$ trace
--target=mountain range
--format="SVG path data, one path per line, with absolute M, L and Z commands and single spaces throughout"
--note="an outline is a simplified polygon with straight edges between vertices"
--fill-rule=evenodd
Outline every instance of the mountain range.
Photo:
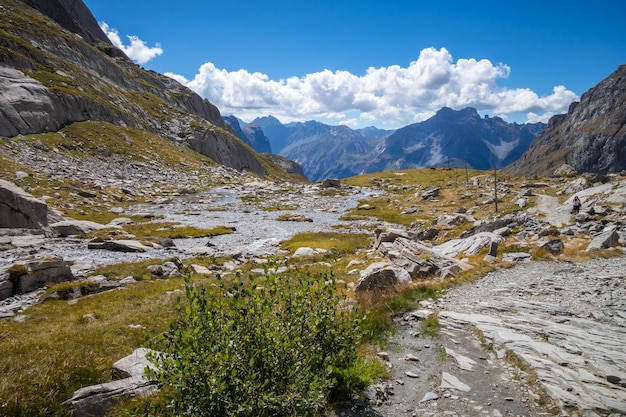
M 247 124 L 233 116 L 223 117 L 218 108 L 175 80 L 136 65 L 108 40 L 91 13 L 81 0 L 3 0 L 0 23 L 0 136 L 10 138 L 15 136 L 58 131 L 66 126 L 87 121 L 102 123 L 119 128 L 139 129 L 209 157 L 218 164 L 264 177 L 288 178 L 294 174 L 316 181 L 329 177 L 342 178 L 359 174 L 388 170 L 427 167 L 465 167 L 479 169 L 502 168 L 520 175 L 552 174 L 561 164 L 568 163 L 577 172 L 611 173 L 626 170 L 626 66 L 622 66 L 582 96 L 580 103 L 573 103 L 567 114 L 554 116 L 547 125 L 509 123 L 498 117 L 480 116 L 475 108 L 456 109 L 442 108 L 430 119 L 391 131 L 371 127 L 354 130 L 346 126 L 331 126 L 315 121 L 282 123 L 273 116 L 263 116 Z
M 354 130 L 346 126 L 331 126 L 315 121 L 283 124 L 272 116 L 258 118 L 240 130 L 245 130 L 249 126 L 259 135 L 259 128 L 265 133 L 273 152 L 288 157 L 301 165 L 307 178 L 315 182 L 329 177 L 342 178 L 362 174 L 397 169 L 432 167 L 465 167 L 479 169 L 501 168 L 520 157 L 534 139 L 539 135 L 546 125 L 542 123 L 526 124 L 509 123 L 498 117 L 481 117 L 475 108 L 457 110 L 443 108 L 431 118 L 423 122 L 412 124 L 396 130 L 383 130 L 372 127 Z M 240 137 L 260 152 L 248 133 L 242 132 Z M 235 118 L 231 115 L 226 121 Z M 268 148 L 263 142 L 263 149 Z

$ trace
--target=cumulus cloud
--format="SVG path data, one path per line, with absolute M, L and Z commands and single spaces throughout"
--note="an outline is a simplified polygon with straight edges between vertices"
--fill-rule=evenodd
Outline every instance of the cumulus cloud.
M 484 113 L 505 115 L 512 114 L 526 114 L 528 119 L 539 120 L 545 115 L 566 111 L 570 103 L 578 99 L 577 95 L 563 86 L 555 86 L 551 95 L 540 96 L 528 88 L 511 89 L 500 87 L 496 81 L 509 77 L 511 68 L 501 63 L 495 64 L 485 59 L 459 59 L 455 62 L 447 49 L 426 48 L 421 51 L 418 58 L 406 67 L 396 65 L 378 68 L 370 67 L 361 76 L 345 71 L 324 71 L 274 81 L 265 74 L 245 70 L 229 71 L 217 67 L 212 63 L 203 64 L 192 80 L 173 74 L 169 74 L 218 106 L 224 114 L 234 114 L 245 120 L 271 114 L 283 121 L 318 119 L 346 121 L 346 114 L 350 114 L 349 124 L 377 124 L 397 127 L 424 120 L 445 106 L 457 109 L 471 106 Z
M 163 50 L 158 42 L 154 47 L 149 47 L 145 42 L 136 36 L 132 35 L 127 37 L 130 42 L 130 45 L 124 45 L 118 31 L 114 28 L 110 28 L 105 22 L 100 22 L 100 26 L 103 31 L 115 46 L 122 50 L 129 58 L 139 64 L 144 64 L 156 57 L 163 54 Z

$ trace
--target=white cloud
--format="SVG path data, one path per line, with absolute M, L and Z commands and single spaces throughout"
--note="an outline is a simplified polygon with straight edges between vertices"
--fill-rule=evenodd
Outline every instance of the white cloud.
M 136 36 L 133 35 L 127 36 L 130 42 L 130 45 L 124 45 L 117 30 L 109 27 L 105 22 L 100 22 L 100 26 L 103 31 L 115 46 L 122 50 L 129 58 L 139 64 L 144 64 L 156 57 L 163 54 L 163 50 L 158 42 L 154 47 L 149 47 L 145 42 Z
M 528 114 L 529 119 L 538 120 L 547 115 L 566 111 L 570 103 L 578 99 L 577 95 L 563 86 L 555 86 L 551 95 L 541 97 L 528 88 L 509 89 L 498 86 L 497 79 L 508 78 L 511 69 L 503 63 L 494 64 L 486 59 L 459 59 L 454 63 L 452 56 L 446 49 L 426 48 L 421 51 L 417 60 L 409 63 L 408 67 L 394 66 L 367 69 L 362 76 L 343 71 L 326 70 L 302 76 L 272 81 L 266 74 L 244 70 L 230 71 L 218 68 L 212 63 L 203 64 L 193 79 L 188 81 L 183 77 L 172 74 L 168 75 L 185 83 L 189 87 L 218 106 L 223 114 L 234 114 L 244 119 L 271 114 L 284 122 L 310 119 L 342 121 L 346 119 L 345 114 L 356 115 L 362 124 L 375 124 L 380 126 L 397 127 L 424 120 L 443 106 L 459 109 L 470 106 L 477 108 L 481 113 L 501 114 Z

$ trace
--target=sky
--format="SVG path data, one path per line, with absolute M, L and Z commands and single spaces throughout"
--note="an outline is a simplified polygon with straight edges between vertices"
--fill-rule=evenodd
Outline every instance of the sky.
M 626 62 L 626 2 L 622 0 L 463 1 L 375 0 L 242 0 L 231 2 L 176 0 L 83 0 L 111 40 L 139 65 L 174 78 L 217 106 L 224 117 L 232 114 L 248 123 L 257 117 L 272 115 L 282 122 L 316 120 L 333 125 L 345 124 L 353 128 L 370 126 L 393 129 L 426 120 L 444 106 L 456 109 L 475 107 L 481 115 L 497 116 L 516 123 L 547 121 L 552 115 L 566 112 L 570 104 Z

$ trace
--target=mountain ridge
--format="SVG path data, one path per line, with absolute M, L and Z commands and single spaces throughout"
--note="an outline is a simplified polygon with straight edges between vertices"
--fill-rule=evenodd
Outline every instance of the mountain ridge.
M 222 119 L 218 108 L 175 80 L 152 71 L 145 70 L 132 62 L 119 50 L 94 33 L 101 31 L 90 12 L 80 0 L 28 0 L 28 3 L 16 0 L 6 0 L 1 11 L 0 32 L 0 135 L 5 137 L 58 131 L 68 124 L 90 120 L 106 122 L 122 127 L 126 126 L 154 133 L 209 157 L 218 163 L 242 171 L 249 171 L 263 177 L 270 172 L 281 172 L 279 168 L 255 152 L 228 129 Z M 79 27 L 80 34 L 66 29 L 63 26 Z M 62 19 L 62 25 L 51 19 L 48 15 Z M 46 11 L 43 15 L 39 9 Z
M 580 102 L 573 103 L 566 114 L 554 116 L 550 120 L 546 129 L 520 158 L 507 168 L 507 172 L 517 175 L 543 174 L 550 175 L 563 164 L 571 165 L 577 173 L 589 172 L 601 174 L 614 173 L 626 170 L 626 64 L 620 67 L 595 86 L 582 95 Z
M 354 130 L 347 126 L 330 126 L 317 121 L 282 123 L 274 116 L 258 117 L 250 125 L 259 126 L 266 134 L 274 152 L 287 157 L 302 165 L 305 174 L 312 182 L 328 178 L 344 178 L 356 175 L 395 169 L 420 168 L 438 166 L 483 169 L 500 168 L 517 159 L 527 148 L 532 141 L 545 127 L 544 123 L 526 124 L 509 123 L 499 117 L 480 117 L 476 109 L 470 107 L 459 110 L 444 107 L 428 120 L 406 126 L 396 130 L 385 130 L 372 127 Z

